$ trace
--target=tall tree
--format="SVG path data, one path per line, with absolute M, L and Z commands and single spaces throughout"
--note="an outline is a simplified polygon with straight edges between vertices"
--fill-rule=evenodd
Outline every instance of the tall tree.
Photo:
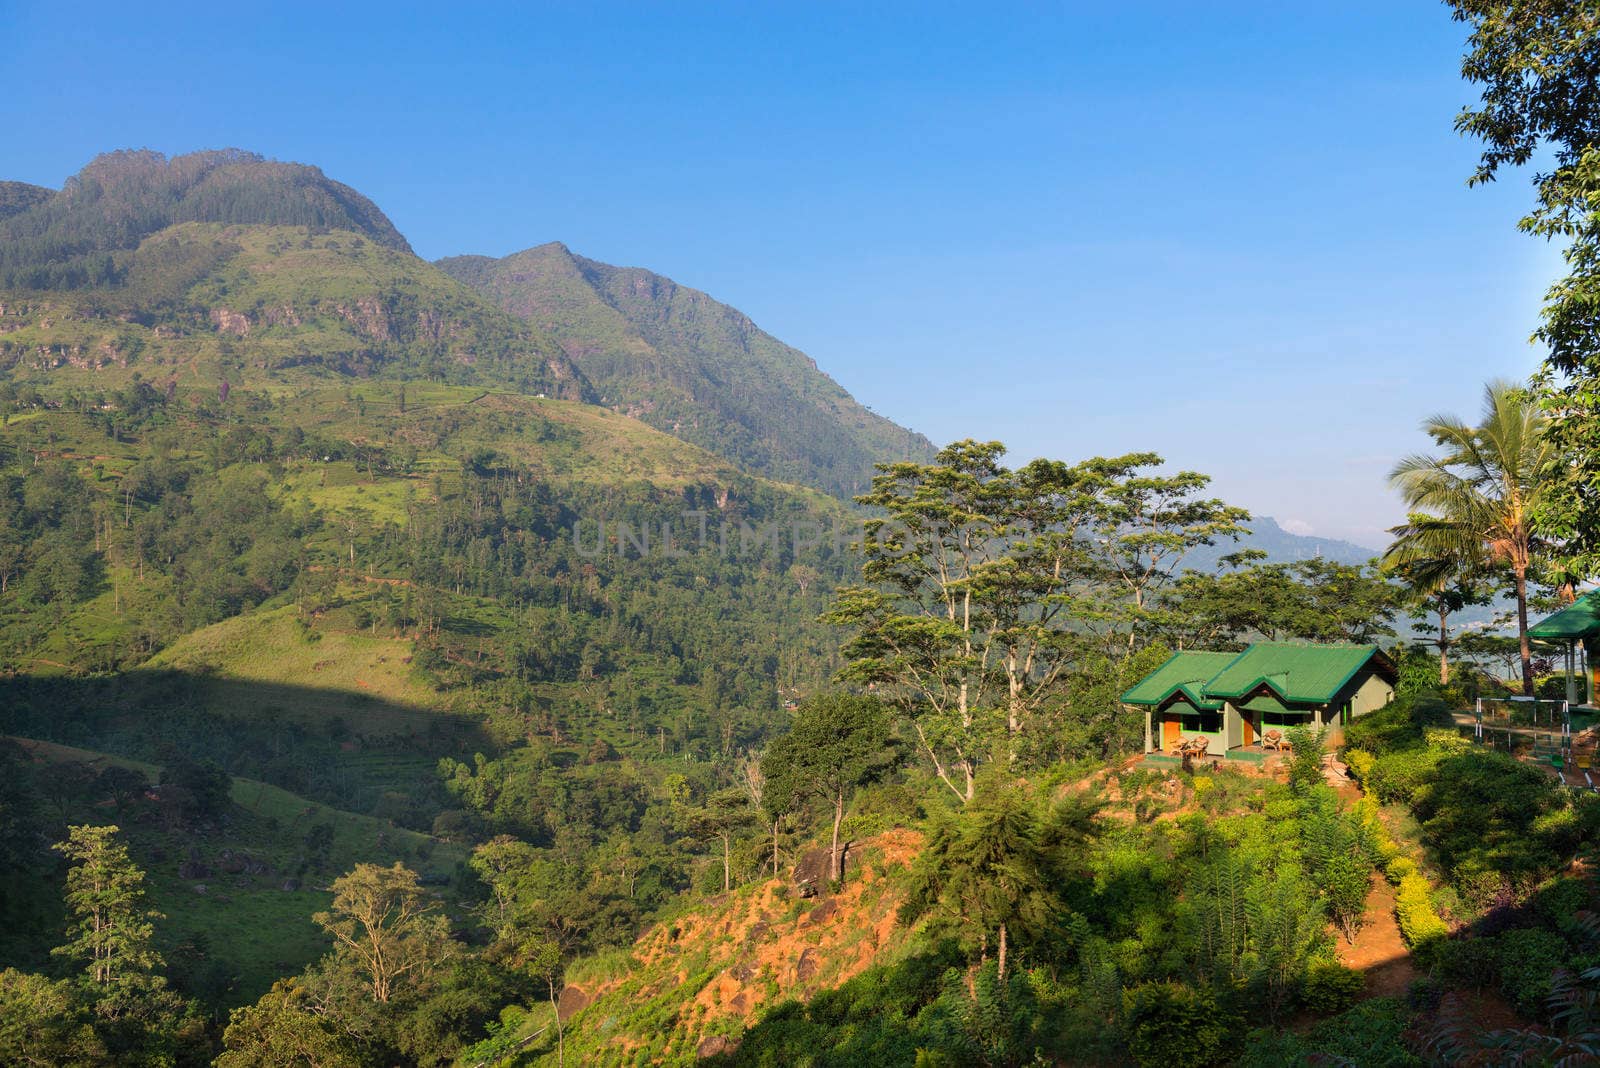
M 145 905 L 144 872 L 133 863 L 124 844 L 117 840 L 118 826 L 71 826 L 68 839 L 52 847 L 73 862 L 66 879 L 65 900 L 70 917 L 67 943 L 52 952 L 81 964 L 98 1000 L 116 993 L 159 987 L 165 983 L 158 974 L 164 962 L 153 946 L 153 921 L 163 916 Z
M 1535 206 L 1519 223 L 1522 231 L 1563 244 L 1568 274 L 1549 289 L 1536 338 L 1548 347 L 1539 385 L 1551 418 L 1549 434 L 1559 461 L 1549 472 L 1555 486 L 1534 508 L 1534 518 L 1545 538 L 1560 545 L 1570 571 L 1590 575 L 1600 568 L 1600 510 L 1589 505 L 1600 493 L 1600 333 L 1593 310 L 1600 299 L 1600 20 L 1590 0 L 1448 0 L 1456 18 L 1472 29 L 1461 68 L 1464 78 L 1481 87 L 1481 103 L 1461 111 L 1456 128 L 1482 141 L 1483 152 L 1470 184 L 1493 181 L 1504 167 L 1521 167 L 1547 154 L 1552 164 L 1534 172 Z
M 736 836 L 753 822 L 756 810 L 752 807 L 749 795 L 742 786 L 734 786 L 712 793 L 703 804 L 689 812 L 689 819 L 695 832 L 699 837 L 717 840 L 722 846 L 723 892 L 731 890 L 731 845 Z
M 1459 574 L 1482 574 L 1495 571 L 1508 574 L 1515 594 L 1524 694 L 1533 695 L 1534 679 L 1528 633 L 1528 578 L 1545 546 L 1532 527 L 1532 515 L 1543 503 L 1554 452 L 1545 432 L 1545 419 L 1526 390 L 1508 382 L 1492 382 L 1486 386 L 1480 423 L 1474 426 L 1446 414 L 1427 419 L 1422 427 L 1442 450 L 1438 455 L 1412 455 L 1398 462 L 1389 479 L 1413 512 L 1407 523 L 1392 529 L 1395 539 L 1384 556 L 1385 565 L 1397 568 L 1429 564 L 1436 570 L 1444 560 Z
M 958 814 L 935 822 L 913 868 L 911 885 L 899 914 L 901 923 L 911 923 L 933 912 L 960 931 L 986 958 L 991 943 L 996 951 L 999 976 L 1003 983 L 1013 937 L 1038 938 L 1066 912 L 1059 896 L 1070 869 L 1095 833 L 1095 809 L 1077 799 L 1067 799 L 1045 813 L 1020 786 L 994 781 Z
M 367 976 L 373 1001 L 387 1004 L 403 983 L 416 980 L 442 964 L 452 954 L 447 921 L 420 887 L 416 873 L 397 862 L 390 868 L 363 863 L 333 883 L 334 898 L 331 911 L 315 913 L 313 920 L 334 938 L 336 953 L 348 959 Z
M 786 812 L 812 799 L 826 804 L 832 809 L 831 876 L 834 881 L 842 880 L 843 870 L 840 835 L 847 802 L 854 788 L 883 767 L 888 735 L 888 722 L 882 704 L 874 698 L 843 694 L 826 694 L 812 698 L 800 706 L 790 731 L 770 744 L 761 764 L 766 783 L 764 796 L 771 812 Z
M 1113 645 L 1125 657 L 1144 632 L 1152 599 L 1192 548 L 1240 533 L 1248 513 L 1197 495 L 1208 480 L 1190 471 L 1162 477 L 1145 470 L 1162 462 L 1155 454 L 1141 453 L 1074 464 L 1039 459 L 1014 472 L 1002 465 L 1003 444 L 966 440 L 944 448 L 932 464 L 883 464 L 871 490 L 856 501 L 882 512 L 865 524 L 863 584 L 842 587 L 825 619 L 850 629 L 843 679 L 874 687 L 905 714 L 937 776 L 964 802 L 972 799 L 977 769 L 987 761 L 1010 762 L 1022 734 L 1056 727 L 1058 684 L 1088 656 Z

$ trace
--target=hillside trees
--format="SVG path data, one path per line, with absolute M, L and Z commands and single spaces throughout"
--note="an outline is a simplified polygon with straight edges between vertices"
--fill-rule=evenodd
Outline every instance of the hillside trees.
M 882 511 L 864 524 L 862 584 L 841 588 L 826 619 L 849 630 L 842 679 L 875 688 L 905 715 L 936 775 L 963 803 L 972 799 L 977 770 L 986 763 L 1010 764 L 1024 735 L 1059 731 L 1057 684 L 1095 652 L 1122 659 L 1147 635 L 1155 600 L 1191 549 L 1242 533 L 1248 513 L 1199 495 L 1208 479 L 1195 473 L 1153 474 L 1161 458 L 1146 452 L 1069 464 L 1039 459 L 1016 471 L 1001 465 L 1004 445 L 966 440 L 944 448 L 932 464 L 887 463 L 858 502 Z
M 843 878 L 843 858 L 839 836 L 847 801 L 854 788 L 884 768 L 889 725 L 883 707 L 875 698 L 843 694 L 825 694 L 812 698 L 802 705 L 789 732 L 772 741 L 761 763 L 764 802 L 772 815 L 781 815 L 810 800 L 818 800 L 832 809 L 831 878 L 836 881 Z

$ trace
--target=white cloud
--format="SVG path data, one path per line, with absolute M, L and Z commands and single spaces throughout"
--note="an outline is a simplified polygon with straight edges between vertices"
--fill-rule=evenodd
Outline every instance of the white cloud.
M 1308 522 L 1298 519 L 1279 520 L 1279 526 L 1288 533 L 1300 536 L 1308 536 L 1314 533 L 1313 527 Z

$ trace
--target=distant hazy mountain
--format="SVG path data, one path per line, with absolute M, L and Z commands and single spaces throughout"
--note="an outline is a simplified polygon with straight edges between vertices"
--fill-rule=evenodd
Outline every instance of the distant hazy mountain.
M 439 267 L 555 337 L 587 376 L 605 404 L 760 473 L 846 495 L 865 490 L 877 461 L 931 458 L 936 449 L 928 439 L 866 409 L 804 354 L 759 329 L 746 315 L 702 293 L 644 269 L 615 267 L 576 255 L 560 243 L 549 243 L 499 260 L 468 255 L 439 261 Z
M 1257 516 L 1250 521 L 1251 533 L 1236 543 L 1224 543 L 1193 553 L 1186 561 L 1185 568 L 1199 570 L 1213 568 L 1222 556 L 1244 549 L 1257 549 L 1267 553 L 1268 562 L 1291 562 L 1318 557 L 1342 564 L 1361 564 L 1381 555 L 1380 551 L 1343 540 L 1297 535 L 1284 530 L 1271 516 Z

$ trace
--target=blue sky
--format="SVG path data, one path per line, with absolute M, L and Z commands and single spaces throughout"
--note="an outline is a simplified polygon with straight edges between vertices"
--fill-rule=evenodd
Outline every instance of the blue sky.
M 1435 410 L 1473 414 L 1485 378 L 1527 375 L 1539 357 L 1527 340 L 1559 256 L 1514 229 L 1532 194 L 1522 178 L 1468 191 L 1474 148 L 1452 131 L 1453 115 L 1474 96 L 1456 74 L 1465 33 L 1434 3 L 1148 4 L 1125 14 L 1112 5 L 764 4 L 270 5 L 67 5 L 0 0 L 8 75 L 0 103 L 0 176 L 55 186 L 100 150 L 134 146 L 173 152 L 232 145 L 315 165 L 373 197 L 424 256 L 509 252 L 554 239 L 605 262 L 649 267 L 731 303 L 813 358 L 868 406 L 941 442 L 967 436 L 1005 440 L 1018 460 L 1156 449 L 1175 465 L 1210 472 L 1220 495 L 1300 529 L 1377 545 L 1400 512 L 1383 479 L 1397 455 L 1426 446 L 1415 425 Z

